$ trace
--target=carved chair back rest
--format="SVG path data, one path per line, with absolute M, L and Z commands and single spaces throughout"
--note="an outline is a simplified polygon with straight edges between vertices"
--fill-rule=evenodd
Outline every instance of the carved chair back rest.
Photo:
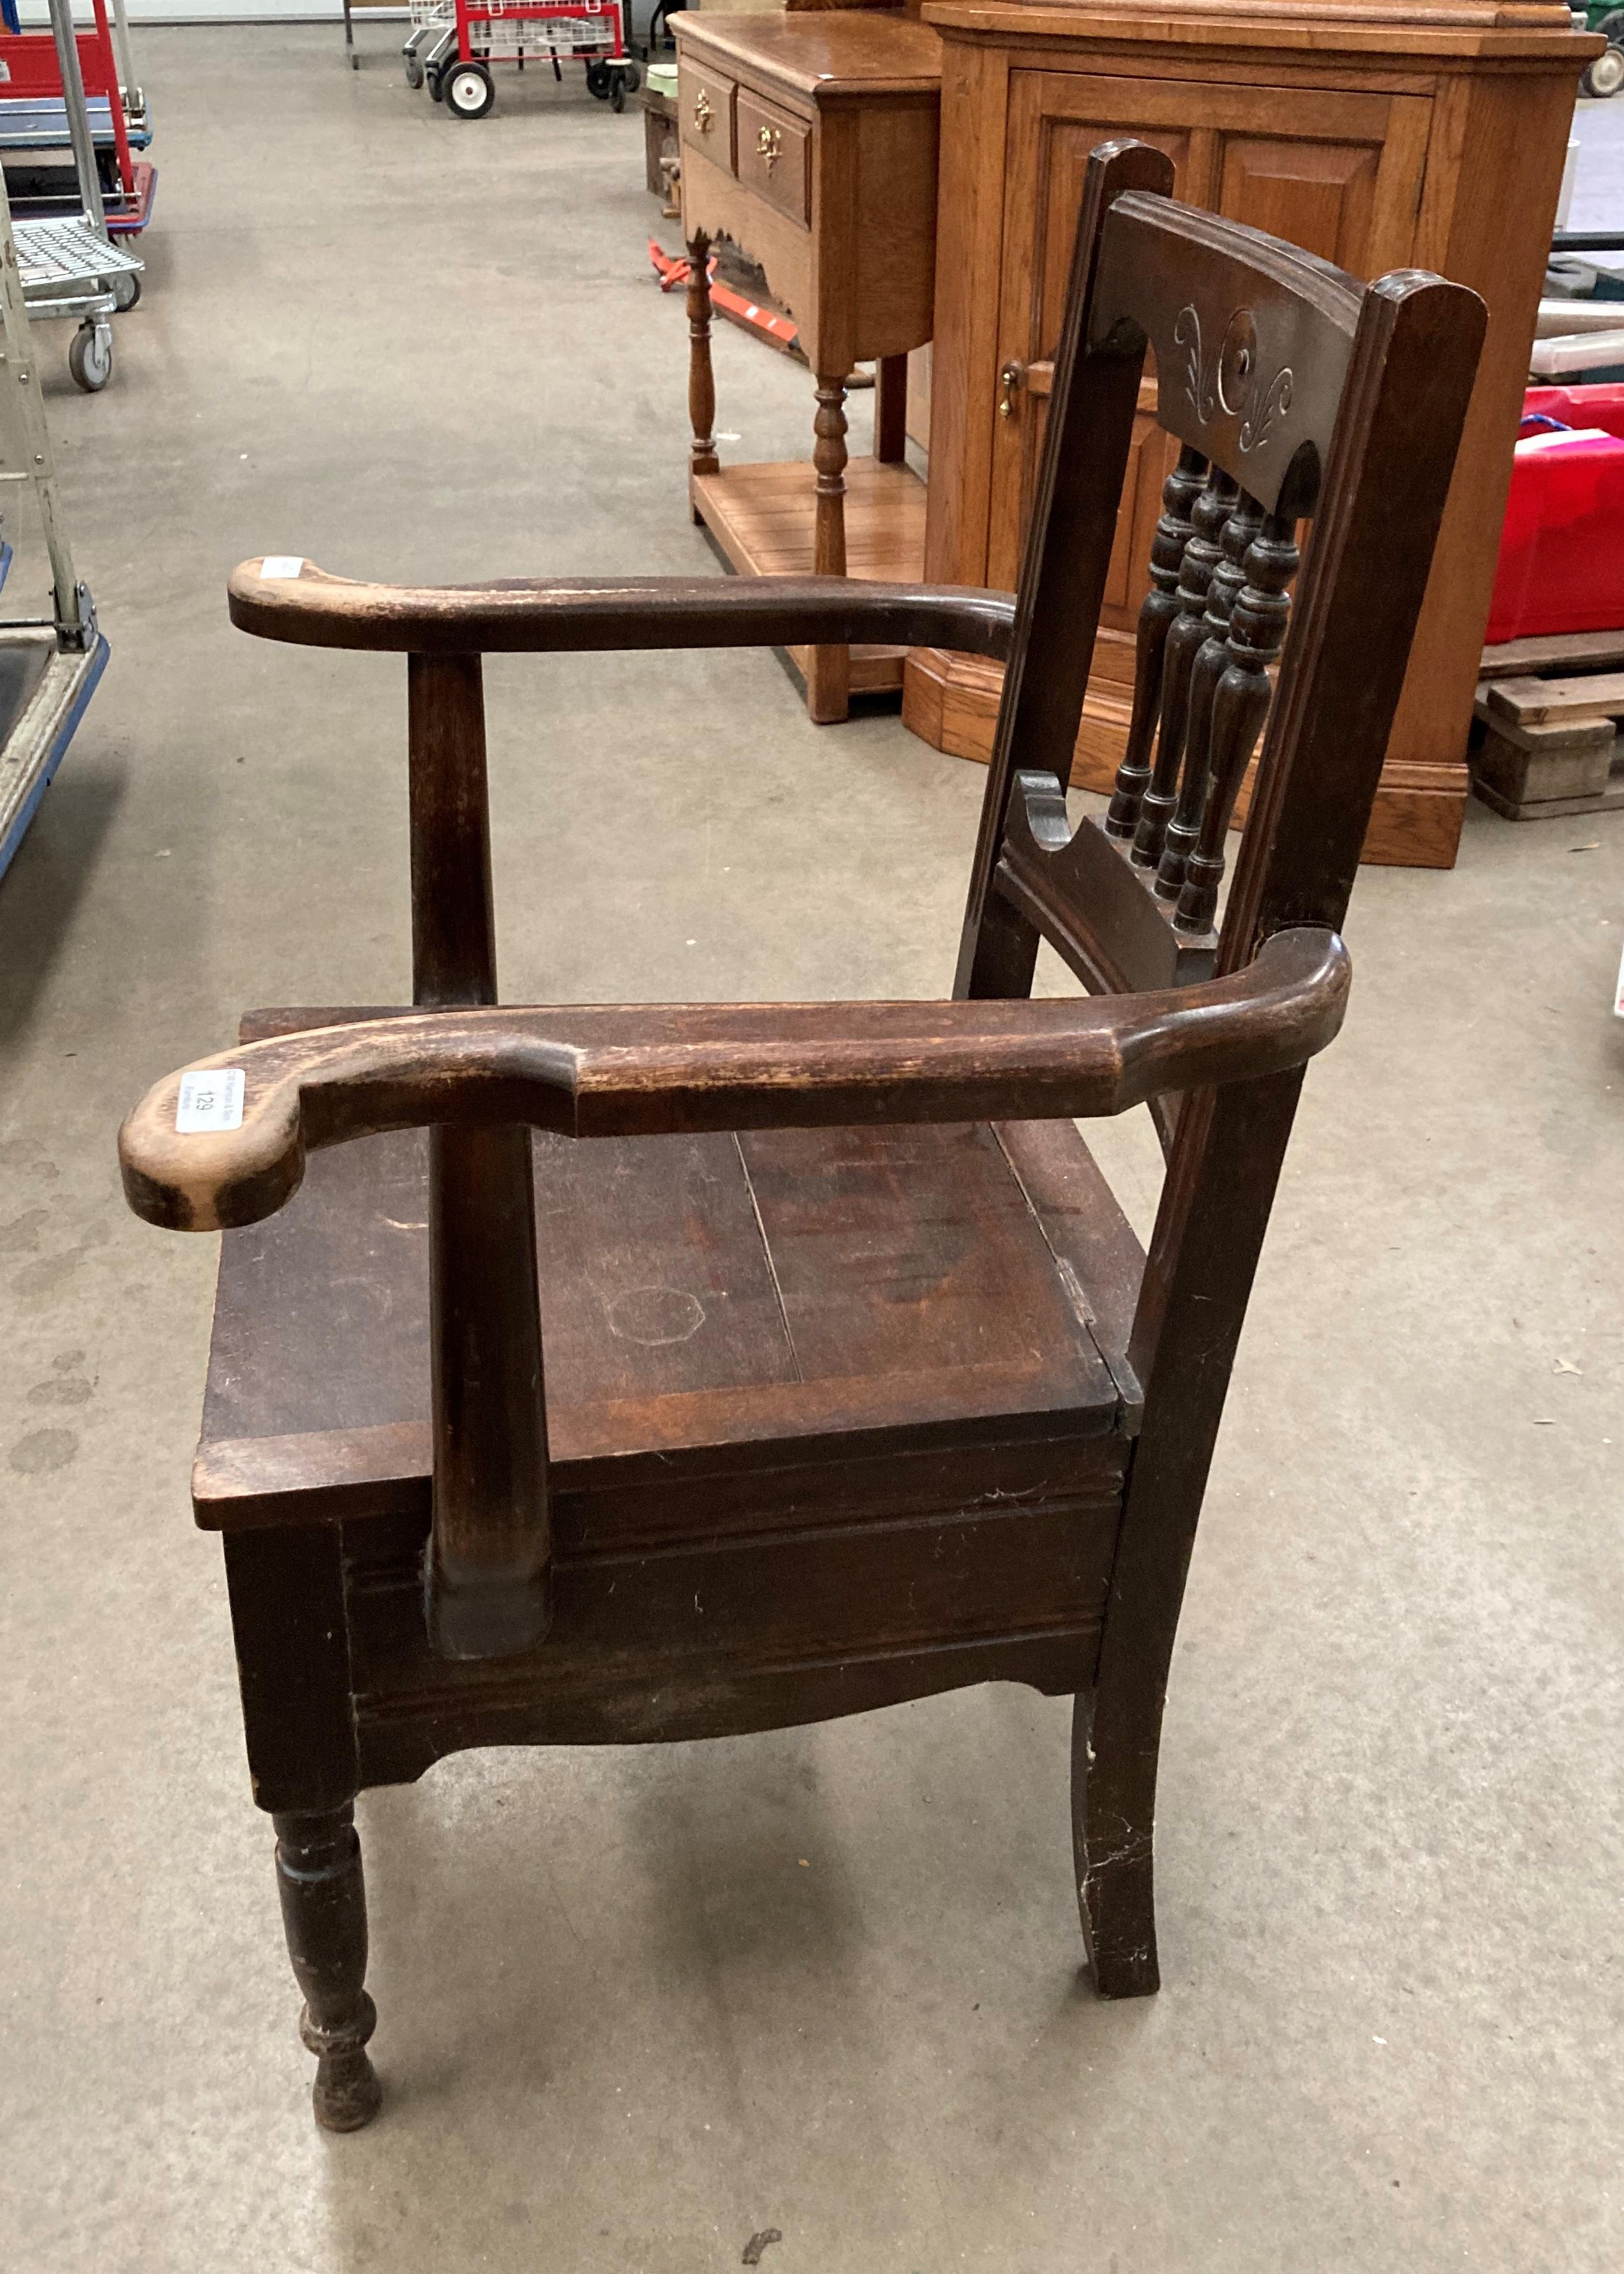
M 1261 257 L 1237 257 L 1231 227 L 1203 214 L 1174 218 L 1166 201 L 1131 194 L 1114 205 L 1103 230 L 1087 346 L 1109 352 L 1114 335 L 1143 334 L 1157 356 L 1160 423 L 1184 445 L 1165 489 L 1151 584 L 1139 629 L 1134 718 L 1106 824 L 1172 911 L 1171 928 L 1192 940 L 1212 930 L 1230 814 L 1270 700 L 1269 667 L 1279 659 L 1289 621 L 1289 588 L 1298 567 L 1297 522 L 1314 514 L 1346 380 L 1363 292 L 1350 279 L 1297 249 L 1271 245 Z
M 1365 287 L 1293 246 L 1170 200 L 1171 165 L 1162 154 L 1126 142 L 1092 154 L 961 949 L 957 992 L 968 997 L 1028 994 L 1040 938 L 1047 938 L 1092 990 L 1135 990 L 1240 969 L 1272 932 L 1297 924 L 1341 930 L 1409 657 L 1486 321 L 1477 295 L 1419 271 L 1398 272 Z M 1169 1160 L 1129 1347 L 1146 1403 L 1135 1474 L 1160 1506 L 1161 1479 L 1204 1474 L 1300 1085 L 1301 1071 L 1189 1094 L 1157 1118 Z M 1157 355 L 1159 420 L 1184 447 L 1167 488 L 1140 633 L 1132 727 L 1109 816 L 1071 831 L 1064 797 L 1086 690 L 1147 349 Z M 1221 934 L 1212 930 L 1228 820 L 1267 711 L 1267 731 Z M 1313 538 L 1286 635 L 1297 522 L 1313 516 Z M 1146 1567 L 1179 1568 L 1188 1543 L 1145 1532 Z M 1267 673 L 1284 646 L 1272 707 Z
M 1373 456 L 1368 403 L 1353 402 L 1352 373 L 1379 357 L 1386 301 L 1431 287 L 1471 323 L 1470 296 L 1415 275 L 1366 287 L 1299 248 L 1170 200 L 1171 165 L 1162 154 L 1133 143 L 1101 146 L 1090 162 L 1020 596 L 960 961 L 959 993 L 1026 993 L 1040 935 L 1094 991 L 1138 989 L 1208 975 L 1219 960 L 1216 912 L 1230 817 L 1269 708 L 1274 666 L 1305 640 L 1301 627 L 1288 638 L 1299 523 L 1336 507 L 1343 518 L 1392 512 L 1395 541 L 1409 520 L 1429 557 L 1431 537 L 1384 485 L 1410 481 L 1427 443 L 1421 428 Z M 1183 447 L 1165 485 L 1139 627 L 1131 727 L 1108 814 L 1072 833 L 1064 805 L 1147 350 L 1155 354 L 1158 423 Z M 1271 734 L 1259 778 L 1308 769 L 1338 845 L 1365 823 L 1414 622 L 1392 586 L 1362 598 L 1368 663 L 1357 706 L 1365 743 L 1347 766 Z M 1304 646 L 1300 667 L 1322 682 L 1330 665 Z M 1345 437 L 1335 485 L 1330 471 L 1339 433 Z M 1252 828 L 1271 802 L 1259 786 Z M 1380 596 L 1385 631 L 1368 613 Z

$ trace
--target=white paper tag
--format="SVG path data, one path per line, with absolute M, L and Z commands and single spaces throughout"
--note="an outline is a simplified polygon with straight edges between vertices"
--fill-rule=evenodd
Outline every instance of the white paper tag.
M 231 1131 L 241 1127 L 246 1077 L 243 1069 L 229 1068 L 184 1074 L 179 1084 L 176 1125 L 177 1133 Z
M 1624 960 L 1621 960 L 1613 1008 L 1615 1016 L 1624 1019 Z
M 262 560 L 261 569 L 262 578 L 266 580 L 292 580 L 300 577 L 304 563 L 304 556 L 267 556 Z

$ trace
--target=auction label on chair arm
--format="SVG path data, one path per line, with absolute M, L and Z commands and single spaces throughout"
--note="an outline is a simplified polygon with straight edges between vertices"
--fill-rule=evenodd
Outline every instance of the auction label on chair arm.
M 245 1081 L 244 1071 L 237 1067 L 184 1074 L 180 1080 L 175 1129 L 179 1133 L 233 1131 L 242 1126 Z

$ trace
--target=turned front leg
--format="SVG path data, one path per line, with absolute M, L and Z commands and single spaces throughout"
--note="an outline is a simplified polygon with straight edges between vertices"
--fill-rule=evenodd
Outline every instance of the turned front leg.
M 692 434 L 689 476 L 715 474 L 720 471 L 714 441 L 715 388 L 710 350 L 711 305 L 709 273 L 710 239 L 700 230 L 687 244 L 689 269 L 686 297 L 689 331 L 688 408 Z M 696 523 L 703 518 L 690 501 L 692 516 Z
M 816 489 L 813 570 L 819 575 L 845 576 L 846 570 L 845 515 L 845 471 L 847 462 L 845 378 L 819 374 L 816 380 L 816 411 L 814 421 Z M 808 676 L 808 714 L 816 723 L 832 723 L 845 719 L 849 713 L 850 650 L 841 646 L 813 648 Z
M 353 1823 L 353 1804 L 322 1814 L 274 1814 L 277 1875 L 288 1948 L 294 1972 L 305 2002 L 300 2025 L 303 2042 L 319 2059 L 312 2098 L 317 2122 L 326 2129 L 344 2133 L 363 2127 L 379 2112 L 381 2091 L 365 2048 L 375 2027 L 375 2008 L 364 1986 L 367 1955 L 366 1913 L 359 1844 Z

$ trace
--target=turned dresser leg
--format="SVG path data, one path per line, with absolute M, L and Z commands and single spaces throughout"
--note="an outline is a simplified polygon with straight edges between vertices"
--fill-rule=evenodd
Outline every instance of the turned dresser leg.
M 710 239 L 699 231 L 687 244 L 689 271 L 685 298 L 689 328 L 688 408 L 692 432 L 689 477 L 718 473 L 720 469 L 714 441 L 715 388 L 710 350 L 711 303 L 709 275 Z M 690 496 L 690 514 L 696 525 L 703 519 Z
M 906 353 L 878 359 L 876 365 L 875 443 L 874 456 L 878 463 L 901 463 L 906 462 L 906 419 L 908 395 L 908 357 Z
M 847 462 L 844 377 L 816 376 L 814 463 L 816 477 L 814 564 L 815 574 L 844 576 L 846 572 L 845 513 L 845 472 Z M 808 683 L 808 714 L 816 723 L 832 723 L 846 719 L 849 712 L 850 652 L 846 646 L 811 649 Z
M 278 1881 L 289 1958 L 305 2003 L 300 2023 L 302 2040 L 319 2060 L 312 2097 L 317 2122 L 328 2131 L 349 2132 L 365 2127 L 380 2110 L 380 2087 L 365 2048 L 375 2028 L 375 2008 L 364 1986 L 367 1954 L 367 1929 L 361 1858 L 351 1803 L 322 1814 L 274 1814 Z

